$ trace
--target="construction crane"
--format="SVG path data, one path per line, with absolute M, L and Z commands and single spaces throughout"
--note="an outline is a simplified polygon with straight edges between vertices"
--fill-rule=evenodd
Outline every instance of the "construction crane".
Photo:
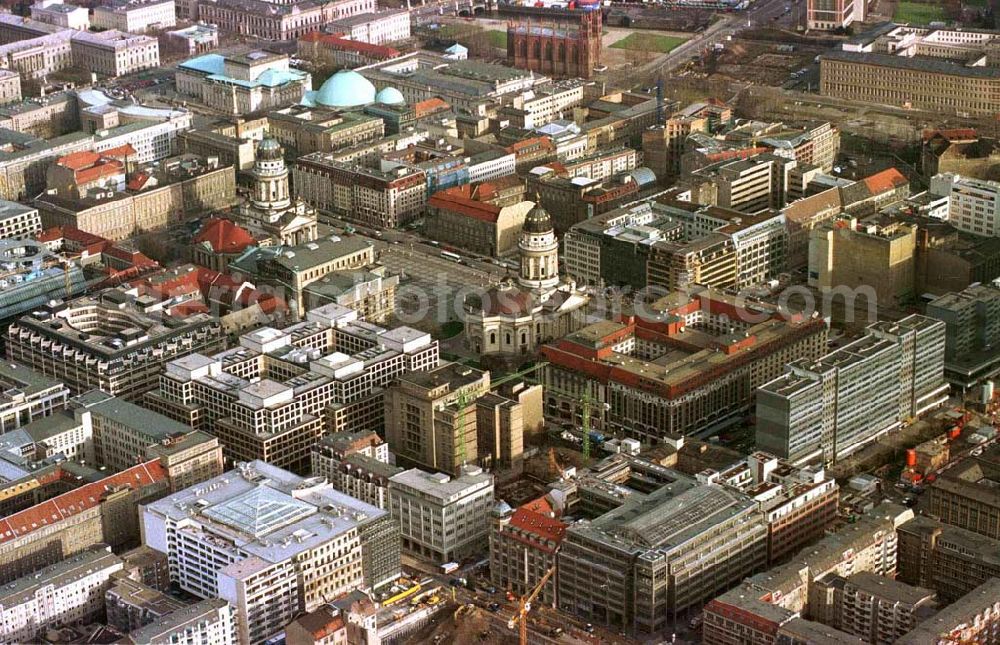
M 562 390 L 545 385 L 542 386 L 548 391 L 566 397 L 572 400 L 579 400 L 581 411 L 582 449 L 583 455 L 585 459 L 589 459 L 591 451 L 591 414 L 594 406 L 599 403 L 598 399 L 592 394 L 592 385 L 589 381 L 582 394 Z
M 508 623 L 510 629 L 514 628 L 515 623 L 519 623 L 519 635 L 520 645 L 527 645 L 528 641 L 527 636 L 527 615 L 531 608 L 531 603 L 533 602 L 549 579 L 554 573 L 556 569 L 555 565 L 552 565 L 532 590 L 528 593 L 522 596 L 519 600 L 518 610 Z

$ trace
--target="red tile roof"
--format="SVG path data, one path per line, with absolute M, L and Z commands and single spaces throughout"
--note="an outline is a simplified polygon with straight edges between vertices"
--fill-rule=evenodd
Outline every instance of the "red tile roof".
M 61 166 L 74 171 L 83 169 L 92 166 L 99 161 L 101 157 L 98 153 L 91 151 L 79 151 L 64 156 L 57 159 L 56 163 Z
M 527 533 L 534 534 L 545 540 L 550 540 L 558 543 L 562 541 L 565 536 L 567 524 L 559 520 L 530 510 L 523 506 L 516 510 L 510 521 L 511 526 Z
M 127 189 L 135 191 L 142 190 L 150 178 L 150 175 L 143 173 L 139 173 L 127 182 Z
M 255 244 L 255 240 L 250 233 L 230 220 L 219 218 L 208 218 L 194 239 L 195 244 L 207 242 L 214 252 L 227 254 L 238 253 Z
M 502 209 L 473 197 L 474 193 L 470 184 L 451 188 L 434 193 L 428 201 L 427 206 L 458 213 L 482 221 L 496 223 Z M 490 186 L 485 194 L 475 193 L 480 199 L 492 194 Z
M 98 505 L 106 492 L 120 487 L 127 486 L 134 490 L 167 480 L 167 471 L 158 460 L 152 460 L 92 483 L 87 484 L 0 520 L 0 544 L 20 538 L 40 528 L 51 525 L 74 516 Z
M 909 183 L 907 179 L 899 171 L 894 168 L 890 168 L 868 177 L 863 180 L 870 193 L 874 195 L 880 193 L 889 192 Z
M 126 143 L 126 144 L 110 149 L 106 150 L 101 153 L 102 156 L 108 158 L 123 158 L 137 154 L 135 149 L 131 145 Z
M 942 129 L 936 129 L 930 128 L 923 130 L 922 135 L 925 142 L 938 135 L 950 141 L 963 141 L 974 140 L 978 138 L 977 130 L 970 128 Z
M 416 118 L 420 118 L 444 110 L 450 109 L 450 105 L 442 99 L 437 97 L 433 97 L 414 104 L 414 110 Z
M 318 32 L 311 32 L 299 38 L 300 42 L 317 43 L 327 48 L 344 51 L 354 51 L 370 57 L 382 59 L 391 59 L 400 56 L 401 52 L 395 48 L 347 39 L 340 36 Z

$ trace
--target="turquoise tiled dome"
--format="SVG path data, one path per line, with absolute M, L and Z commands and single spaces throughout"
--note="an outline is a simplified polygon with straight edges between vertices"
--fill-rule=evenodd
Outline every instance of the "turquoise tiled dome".
M 312 99 L 315 104 L 330 107 L 354 107 L 367 105 L 375 101 L 376 90 L 374 85 L 357 72 L 349 70 L 343 70 L 338 72 L 325 81 Z
M 387 87 L 378 92 L 375 98 L 376 102 L 385 105 L 400 105 L 405 104 L 405 99 L 401 92 L 397 89 L 392 87 Z

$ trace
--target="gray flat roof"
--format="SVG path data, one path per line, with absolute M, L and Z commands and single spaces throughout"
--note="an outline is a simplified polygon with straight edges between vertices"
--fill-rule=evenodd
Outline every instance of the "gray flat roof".
M 907 57 L 885 54 L 833 50 L 822 55 L 822 59 L 839 61 L 932 73 L 969 77 L 973 78 L 1000 79 L 1000 68 L 986 67 L 971 67 L 945 59 L 925 57 Z

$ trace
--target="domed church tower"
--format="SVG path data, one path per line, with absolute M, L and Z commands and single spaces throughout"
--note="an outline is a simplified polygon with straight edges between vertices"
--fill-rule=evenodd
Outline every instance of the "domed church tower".
M 287 209 L 291 202 L 289 192 L 288 171 L 283 156 L 283 150 L 278 141 L 272 138 L 264 138 L 257 147 L 254 167 L 252 172 L 255 182 L 252 202 L 255 207 L 263 209 Z
M 560 281 L 558 266 L 558 242 L 550 215 L 541 205 L 536 196 L 536 204 L 525 218 L 519 243 L 520 261 L 519 283 L 526 288 L 534 290 L 544 290 L 556 287 Z
M 283 157 L 284 152 L 279 142 L 273 138 L 266 137 L 257 145 L 254 167 L 251 172 L 253 179 L 253 189 L 249 200 L 239 207 L 239 221 L 259 240 L 269 238 L 272 244 L 294 246 L 314 241 L 318 235 L 317 215 L 314 209 L 300 199 L 293 200 L 289 191 L 289 173 Z

